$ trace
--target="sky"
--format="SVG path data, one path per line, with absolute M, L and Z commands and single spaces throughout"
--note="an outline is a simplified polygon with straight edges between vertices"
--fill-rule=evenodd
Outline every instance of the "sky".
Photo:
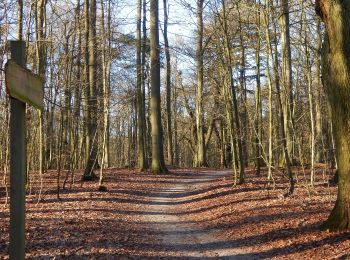
M 173 49 L 174 47 L 179 48 L 184 47 L 180 45 L 194 43 L 195 39 L 196 20 L 194 10 L 195 12 L 195 0 L 169 0 L 168 29 L 168 35 L 170 48 Z M 125 1 L 128 3 L 120 5 L 120 12 L 118 13 L 116 18 L 124 21 L 124 25 L 120 29 L 127 34 L 136 34 L 136 30 L 137 0 Z M 180 69 L 193 65 L 193 60 L 189 57 L 179 54 L 178 57 L 178 62 Z M 159 22 L 162 31 L 164 22 L 163 7 L 163 1 L 159 0 Z M 160 46 L 164 45 L 163 33 L 160 30 Z M 185 2 L 191 8 L 186 8 L 182 2 Z M 149 8 L 148 10 L 147 18 L 149 22 Z M 149 29 L 149 25 L 147 23 L 147 29 Z

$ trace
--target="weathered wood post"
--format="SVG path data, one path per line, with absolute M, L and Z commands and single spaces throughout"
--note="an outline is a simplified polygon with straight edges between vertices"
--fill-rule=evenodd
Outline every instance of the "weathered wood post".
M 9 255 L 10 259 L 20 260 L 25 258 L 25 180 L 26 176 L 25 172 L 26 168 L 25 161 L 26 156 L 25 151 L 26 126 L 25 117 L 25 110 L 26 104 L 20 100 L 10 97 L 10 176 L 10 242 Z M 11 59 L 19 65 L 25 67 L 25 41 L 10 41 Z

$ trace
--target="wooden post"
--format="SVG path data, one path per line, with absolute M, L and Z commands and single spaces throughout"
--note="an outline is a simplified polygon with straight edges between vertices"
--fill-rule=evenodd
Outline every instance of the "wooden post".
M 26 174 L 25 175 L 26 168 L 25 161 L 26 156 L 25 151 L 26 126 L 25 119 L 25 103 L 14 98 L 10 97 L 10 235 L 10 242 L 9 255 L 10 259 L 20 260 L 25 258 L 25 182 Z M 11 59 L 23 67 L 25 67 L 25 41 L 10 41 Z

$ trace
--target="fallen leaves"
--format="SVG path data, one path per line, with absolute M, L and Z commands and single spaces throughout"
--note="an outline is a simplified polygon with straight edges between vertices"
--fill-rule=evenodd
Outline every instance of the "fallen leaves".
M 174 214 L 197 232 L 218 236 L 216 242 L 202 245 L 214 253 L 230 248 L 241 250 L 240 258 L 317 259 L 348 258 L 350 253 L 350 233 L 320 231 L 318 225 L 327 218 L 336 197 L 336 188 L 326 186 L 320 174 L 311 193 L 304 180 L 300 178 L 296 186 L 295 194 L 289 199 L 277 199 L 287 186 L 287 180 L 275 174 L 276 186 L 274 190 L 264 177 L 256 177 L 252 171 L 247 171 L 246 184 L 234 187 L 230 171 L 221 172 L 210 169 L 197 170 L 187 169 L 172 170 L 171 174 L 157 176 L 145 173 L 136 174 L 132 171 L 111 169 L 106 172 L 105 185 L 108 191 L 98 192 L 98 183 L 90 182 L 73 184 L 72 189 L 61 190 L 61 200 L 57 200 L 56 195 L 55 171 L 44 175 L 44 183 L 41 202 L 37 203 L 39 183 L 32 183 L 32 192 L 27 197 L 26 229 L 27 233 L 26 259 L 62 258 L 67 259 L 104 259 L 127 258 L 143 259 L 152 257 L 159 258 L 177 257 L 180 250 L 166 245 L 162 239 L 162 223 L 152 227 L 146 217 L 156 214 Z M 175 191 L 170 195 L 177 199 L 163 204 L 171 207 L 171 213 L 164 209 L 159 212 L 150 212 L 150 205 L 159 205 L 155 198 L 160 191 L 182 182 L 187 187 L 187 191 Z M 7 258 L 8 243 L 9 205 L 0 208 L 0 258 Z M 218 174 L 218 178 L 208 178 L 200 174 L 205 173 Z M 0 203 L 5 206 L 5 197 L 1 196 Z M 179 225 L 188 236 L 185 226 Z

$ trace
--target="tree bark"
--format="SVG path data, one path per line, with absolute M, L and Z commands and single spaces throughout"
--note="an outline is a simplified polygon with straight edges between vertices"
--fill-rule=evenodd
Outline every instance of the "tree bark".
M 18 40 L 22 40 L 23 38 L 23 0 L 18 0 L 18 13 L 17 11 L 18 23 L 17 32 Z
M 268 92 L 268 96 L 269 118 L 269 130 L 268 153 L 268 174 L 267 176 L 268 180 L 273 180 L 272 170 L 273 156 L 273 105 L 272 96 L 273 98 L 272 91 L 272 83 L 270 69 L 270 59 L 272 55 L 271 47 L 270 32 L 270 22 L 269 18 L 270 8 L 270 0 L 265 0 L 265 4 L 266 8 L 264 15 L 265 30 L 266 46 L 266 65 L 265 67 L 267 76 Z
M 89 59 L 88 57 L 89 67 L 89 82 L 88 105 L 88 110 L 90 111 L 90 115 L 88 123 L 88 133 L 90 141 L 90 150 L 88 156 L 87 164 L 84 173 L 83 180 L 90 180 L 96 177 L 93 172 L 94 168 L 97 168 L 98 164 L 97 157 L 98 148 L 97 143 L 98 139 L 97 134 L 97 77 L 97 51 L 96 28 L 96 0 L 90 0 L 89 25 L 89 39 L 88 50 Z
M 245 175 L 244 171 L 245 167 L 242 138 L 243 136 L 242 132 L 240 119 L 237 98 L 236 88 L 234 85 L 233 72 L 232 68 L 233 60 L 231 52 L 231 44 L 229 38 L 229 32 L 227 22 L 227 18 L 225 0 L 222 1 L 223 11 L 223 16 L 220 22 L 223 28 L 224 34 L 225 48 L 224 46 L 225 51 L 229 81 L 229 85 L 231 94 L 233 108 L 232 117 L 235 128 L 234 133 L 230 133 L 235 135 L 235 141 L 231 141 L 232 156 L 233 156 L 232 160 L 235 161 L 237 158 L 239 165 L 239 177 L 238 184 L 244 184 Z M 238 153 L 237 155 L 236 148 L 236 141 L 238 148 Z M 236 170 L 235 162 L 234 161 L 234 173 Z
M 321 60 L 322 40 L 321 21 L 319 17 L 317 17 L 317 42 L 316 59 L 316 63 L 315 76 L 316 80 L 315 103 L 315 139 L 316 153 L 315 157 L 316 162 L 323 162 L 325 158 L 324 159 L 323 152 L 323 144 L 324 140 L 322 128 L 322 115 L 321 100 L 322 92 L 321 71 Z
M 38 72 L 39 76 L 45 79 L 46 67 L 46 51 L 45 44 L 44 39 L 45 41 L 44 23 L 46 18 L 46 0 L 40 0 L 37 4 L 37 42 L 37 52 L 38 68 Z M 43 119 L 44 118 L 43 111 L 40 110 L 39 113 L 39 151 L 39 174 L 42 175 L 44 168 L 44 150 Z
M 207 165 L 205 153 L 204 128 L 203 105 L 203 87 L 204 81 L 203 83 L 204 78 L 203 71 L 203 6 L 204 0 L 197 0 L 197 25 L 196 48 L 196 62 L 197 82 L 196 105 L 196 117 L 197 139 L 197 147 L 195 161 L 195 167 L 206 167 Z
M 137 46 L 136 50 L 137 78 L 137 125 L 138 129 L 137 133 L 138 163 L 138 167 L 139 171 L 144 171 L 146 168 L 145 146 L 145 122 L 143 101 L 142 84 L 143 71 L 142 66 L 142 54 L 141 49 L 142 45 L 141 30 L 141 22 L 142 4 L 142 0 L 138 0 L 137 13 Z
M 350 59 L 349 55 L 350 51 L 350 2 L 339 0 L 318 0 L 316 3 L 316 10 L 324 22 L 326 29 L 326 37 L 324 43 L 322 65 L 322 72 L 323 80 L 331 111 L 336 149 L 336 156 L 338 164 L 339 185 L 337 201 L 328 219 L 323 223 L 322 228 L 334 230 L 346 229 L 350 228 L 350 137 L 350 119 L 350 108 L 349 104 L 350 96 Z
M 168 164 L 172 165 L 173 163 L 173 153 L 172 130 L 172 124 L 171 117 L 172 119 L 171 102 L 171 64 L 168 37 L 168 9 L 169 7 L 167 3 L 167 0 L 163 0 L 164 22 L 164 29 L 163 33 L 164 39 L 164 44 L 166 60 L 166 104 L 167 126 L 167 150 Z
M 283 107 L 284 126 L 286 139 L 288 150 L 288 154 L 292 156 L 293 146 L 292 136 L 293 122 L 293 89 L 292 66 L 291 55 L 290 32 L 289 4 L 287 0 L 282 0 L 281 7 L 282 5 L 282 12 L 280 20 L 282 36 L 282 79 L 284 89 L 281 94 L 282 101 Z
M 159 19 L 158 21 L 159 13 L 158 0 L 150 0 L 150 36 L 151 58 L 151 105 L 150 103 L 151 111 L 151 121 L 152 155 L 151 172 L 156 174 L 161 173 L 168 172 L 165 166 L 163 150 L 163 134 L 161 121 L 160 88 L 160 67 L 159 44 Z
M 256 169 L 256 175 L 259 176 L 261 169 L 261 156 L 262 134 L 262 123 L 261 125 L 262 117 L 262 111 L 261 88 L 260 65 L 260 59 L 261 39 L 260 16 L 260 0 L 259 0 L 257 4 L 256 20 L 257 26 L 257 43 L 255 52 L 256 66 L 256 96 L 255 111 L 256 115 L 255 124 L 255 145 L 256 161 L 255 165 Z

